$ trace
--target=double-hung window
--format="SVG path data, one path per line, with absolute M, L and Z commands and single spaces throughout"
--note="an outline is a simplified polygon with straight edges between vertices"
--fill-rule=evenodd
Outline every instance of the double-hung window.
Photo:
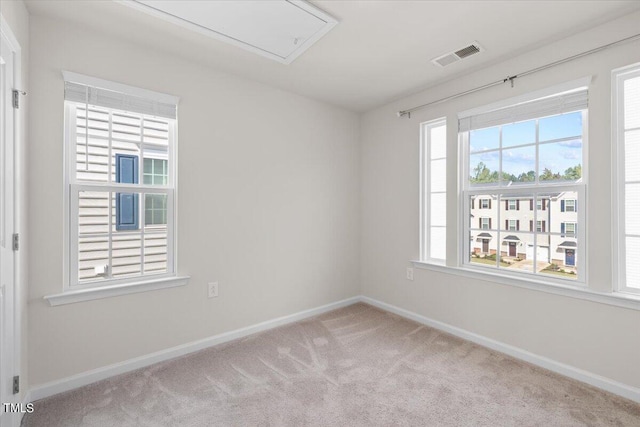
M 421 212 L 421 260 L 433 263 L 444 264 L 446 256 L 446 119 L 441 119 L 421 124 L 421 185 L 422 189 Z
M 65 172 L 67 200 L 66 207 L 66 275 L 69 290 L 88 287 L 98 287 L 159 279 L 175 275 L 176 126 L 177 114 L 177 98 L 170 96 L 76 74 L 65 72 Z
M 613 158 L 614 198 L 613 223 L 616 242 L 613 255 L 615 279 L 618 291 L 640 294 L 640 135 L 640 62 L 631 66 L 613 71 L 613 93 L 614 97 L 612 126 L 614 130 L 614 144 L 615 150 Z
M 484 230 L 487 230 L 491 228 L 491 218 L 486 218 L 480 218 L 480 228 Z
M 588 95 L 587 88 L 583 86 L 557 93 L 534 94 L 528 99 L 520 98 L 510 105 L 504 103 L 459 114 L 459 137 L 461 145 L 461 202 L 466 220 L 462 222 L 463 247 L 461 252 L 463 266 L 476 269 L 492 269 L 503 274 L 524 277 L 543 277 L 546 282 L 570 280 L 584 285 L 585 279 L 584 227 L 577 226 L 585 220 L 577 205 L 583 202 L 585 193 L 584 158 L 586 140 Z M 482 215 L 493 218 L 492 226 L 488 232 L 483 223 L 474 218 L 478 213 L 475 207 L 477 199 L 494 199 L 490 212 L 484 211 Z

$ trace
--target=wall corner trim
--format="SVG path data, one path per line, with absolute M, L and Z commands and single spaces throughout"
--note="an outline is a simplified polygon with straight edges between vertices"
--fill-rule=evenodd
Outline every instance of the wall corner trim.
M 535 354 L 523 349 L 444 323 L 375 299 L 365 296 L 361 296 L 360 301 L 419 323 L 442 331 L 527 362 L 559 374 L 579 381 L 634 401 L 640 403 L 640 388 L 628 385 L 539 355 Z

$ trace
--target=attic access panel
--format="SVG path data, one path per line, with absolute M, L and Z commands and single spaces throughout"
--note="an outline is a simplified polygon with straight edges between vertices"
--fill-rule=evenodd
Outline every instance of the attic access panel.
M 239 47 L 285 64 L 289 64 L 334 27 L 338 23 L 335 19 L 309 3 L 301 0 L 273 0 L 269 1 L 251 0 L 242 1 L 144 0 L 115 0 L 157 17 Z

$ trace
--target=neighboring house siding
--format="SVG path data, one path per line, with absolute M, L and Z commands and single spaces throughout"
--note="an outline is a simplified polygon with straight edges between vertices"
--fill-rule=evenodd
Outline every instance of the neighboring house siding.
M 488 195 L 479 195 L 471 199 L 470 220 L 471 234 L 470 251 L 479 256 L 495 254 L 498 250 L 503 257 L 509 257 L 509 241 L 504 237 L 513 236 L 517 237 L 515 257 L 522 259 L 532 257 L 533 249 L 538 251 L 538 261 L 545 261 L 559 265 L 566 266 L 566 252 L 572 248 L 565 243 L 576 244 L 577 240 L 575 236 L 568 233 L 562 234 L 561 224 L 572 223 L 577 224 L 577 201 L 575 211 L 562 210 L 566 200 L 576 200 L 575 193 L 568 192 L 553 195 L 543 200 L 543 205 L 537 211 L 537 215 L 534 220 L 534 211 L 537 207 L 530 197 L 523 197 L 517 198 L 516 209 L 509 209 L 509 202 L 503 199 L 499 204 L 496 196 Z M 536 229 L 536 221 L 544 221 L 544 231 L 539 233 L 537 237 L 537 248 L 533 248 L 534 240 L 532 232 Z M 492 225 L 490 230 L 482 229 L 482 218 L 489 218 Z M 490 209 L 482 208 L 482 199 L 491 199 Z M 509 230 L 510 221 L 515 221 L 518 226 L 517 230 Z M 497 230 L 499 226 L 501 242 L 497 241 L 498 235 Z M 573 263 L 577 263 L 574 247 Z
M 122 115 L 115 118 L 113 128 L 109 131 L 108 114 L 105 110 L 90 108 L 89 132 L 85 129 L 85 109 L 77 107 L 76 148 L 77 176 L 80 179 L 102 182 L 108 182 L 109 147 L 108 143 L 111 131 L 112 146 L 111 161 L 112 181 L 116 183 L 115 164 L 116 154 L 134 155 L 140 156 L 140 140 L 160 146 L 167 143 L 166 130 L 163 130 L 161 124 L 151 124 L 140 131 L 140 120 Z M 116 231 L 116 193 L 111 193 L 112 249 L 112 277 L 117 278 L 140 274 L 142 267 L 145 274 L 167 272 L 167 237 L 166 226 L 156 225 L 136 230 Z M 101 274 L 96 274 L 95 267 L 108 265 L 109 249 L 109 194 L 105 192 L 81 192 L 79 199 L 79 281 L 88 281 L 101 278 Z M 140 225 L 144 219 L 144 211 L 141 210 Z M 84 143 L 88 133 L 88 143 Z

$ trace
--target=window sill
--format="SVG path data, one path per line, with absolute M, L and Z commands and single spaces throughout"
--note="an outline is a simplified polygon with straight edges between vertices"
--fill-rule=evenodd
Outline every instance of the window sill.
M 422 261 L 411 261 L 412 265 L 417 268 L 426 269 L 459 276 L 508 285 L 575 298 L 611 305 L 640 311 L 640 295 L 631 294 L 616 292 L 610 293 L 596 292 L 580 286 L 565 285 L 557 284 L 551 284 L 542 280 L 531 280 L 505 275 L 480 271 L 474 269 L 459 267 L 452 267 L 435 264 Z
M 58 294 L 43 297 L 52 306 L 62 305 L 85 301 L 112 297 L 155 290 L 181 286 L 187 285 L 190 276 L 175 276 L 173 277 L 168 277 L 110 286 L 99 287 L 76 290 L 71 290 Z

